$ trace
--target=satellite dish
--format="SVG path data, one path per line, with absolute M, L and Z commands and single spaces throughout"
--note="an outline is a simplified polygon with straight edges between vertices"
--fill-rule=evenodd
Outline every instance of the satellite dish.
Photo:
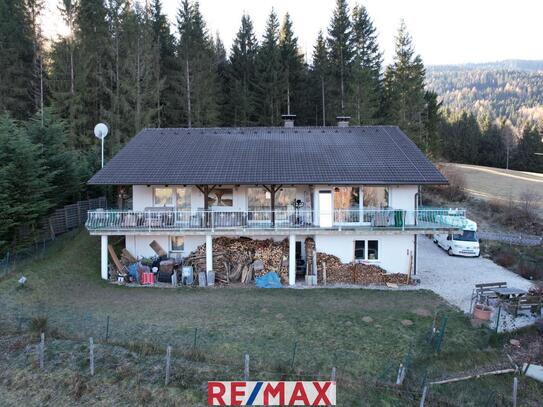
M 99 123 L 95 126 L 94 131 L 94 133 L 96 137 L 102 140 L 107 136 L 108 132 L 108 127 L 103 123 Z

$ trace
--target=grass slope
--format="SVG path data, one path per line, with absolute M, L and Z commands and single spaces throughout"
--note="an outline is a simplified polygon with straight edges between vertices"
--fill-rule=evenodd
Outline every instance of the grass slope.
M 180 405 L 204 405 L 205 381 L 212 379 L 241 379 L 243 354 L 250 353 L 252 378 L 259 379 L 302 378 L 328 377 L 332 366 L 338 369 L 338 405 L 416 405 L 420 383 L 425 373 L 431 378 L 454 376 L 460 372 L 503 365 L 507 359 L 497 347 L 489 347 L 489 333 L 482 329 L 475 329 L 463 314 L 447 305 L 439 296 L 427 291 L 388 291 L 357 289 L 260 290 L 255 288 L 173 289 L 129 288 L 107 284 L 99 279 L 99 240 L 82 232 L 62 237 L 42 259 L 18 265 L 18 271 L 0 283 L 0 307 L 4 310 L 0 325 L 6 333 L 21 323 L 23 327 L 35 316 L 46 316 L 51 334 L 57 337 L 57 346 L 67 355 L 49 352 L 56 368 L 51 368 L 42 387 L 34 379 L 36 371 L 32 370 L 27 348 L 16 346 L 13 355 L 3 353 L 0 362 L 6 365 L 0 379 L 0 399 L 25 401 L 28 405 L 43 404 L 57 384 L 61 390 L 55 394 L 55 405 L 68 405 L 75 399 L 84 404 L 123 404 L 114 389 L 121 390 L 128 404 L 175 404 L 174 400 L 184 400 Z M 441 397 L 459 405 L 482 405 L 496 393 L 510 395 L 511 377 L 499 377 L 437 388 L 430 393 L 437 400 Z M 105 339 L 106 318 L 110 316 L 109 344 L 102 344 L 101 374 L 87 379 L 81 400 L 75 378 L 86 374 L 83 365 L 68 361 L 85 356 L 83 341 L 91 335 L 99 343 Z M 379 376 L 392 382 L 398 365 L 408 353 L 412 362 L 407 379 L 409 388 L 418 390 L 416 394 L 375 387 L 374 382 Z M 442 353 L 435 356 L 424 339 L 437 310 L 440 319 L 447 315 L 448 321 Z M 172 385 L 164 389 L 161 368 L 164 349 L 170 343 L 173 347 L 177 365 Z M 531 383 L 522 380 L 526 401 L 543 397 L 543 392 Z M 23 389 L 1 380 L 4 376 L 17 377 L 29 385 Z M 18 290 L 16 281 L 21 272 L 29 279 L 28 288 Z M 132 365 L 119 371 L 126 361 L 118 356 L 129 351 Z M 406 318 L 414 322 L 410 327 L 401 323 Z M 364 322 L 364 317 L 371 317 L 372 322 Z

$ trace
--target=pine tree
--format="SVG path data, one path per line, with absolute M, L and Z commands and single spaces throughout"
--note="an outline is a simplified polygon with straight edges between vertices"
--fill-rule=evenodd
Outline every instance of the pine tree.
M 321 125 L 325 126 L 327 121 L 326 116 L 329 112 L 328 106 L 329 102 L 329 90 L 328 82 L 330 67 L 328 56 L 328 52 L 322 31 L 320 31 L 317 38 L 316 44 L 314 47 L 312 58 L 312 64 L 309 75 L 311 87 L 310 90 L 312 95 L 311 99 L 314 106 L 315 114 L 315 125 L 321 124 Z
M 352 42 L 352 25 L 349 16 L 348 4 L 346 0 L 336 0 L 336 5 L 328 32 L 328 36 L 327 40 L 329 52 L 330 65 L 331 95 L 330 105 L 335 110 L 335 115 L 348 115 L 350 112 L 347 102 L 349 98 L 349 85 L 351 82 L 351 71 L 354 52 Z
M 0 0 L 0 113 L 6 111 L 11 113 L 16 119 L 23 119 L 29 117 L 35 110 L 33 94 L 35 51 L 32 29 L 28 11 L 24 0 Z
M 293 26 L 290 15 L 286 12 L 280 29 L 279 42 L 281 74 L 280 85 L 283 110 L 288 114 L 295 113 L 299 114 L 303 113 L 306 102 L 304 89 L 306 88 L 306 67 L 303 60 L 303 56 L 299 51 L 297 38 L 294 33 Z M 294 111 L 291 110 L 294 106 Z
M 279 42 L 279 22 L 275 11 L 272 9 L 267 21 L 262 42 L 259 48 L 256 59 L 258 104 L 256 108 L 259 116 L 258 123 L 262 125 L 277 125 L 280 119 L 281 93 L 280 95 L 281 83 L 281 72 Z
M 258 44 L 253 29 L 253 23 L 248 15 L 243 15 L 240 28 L 233 43 L 229 63 L 227 67 L 227 81 L 229 105 L 228 108 L 229 124 L 241 126 L 248 126 L 257 123 L 258 117 L 256 110 L 257 98 L 258 97 L 256 84 L 257 80 L 256 71 L 256 57 L 258 50 Z
M 425 108 L 425 90 L 424 86 L 425 72 L 421 57 L 415 53 L 411 37 L 407 31 L 406 24 L 402 20 L 396 37 L 395 52 L 393 63 L 386 69 L 384 81 L 384 95 L 383 112 L 388 122 L 398 125 L 410 135 L 418 145 L 422 146 L 421 134 L 422 118 Z
M 354 56 L 352 72 L 353 80 L 353 90 L 352 111 L 355 113 L 353 118 L 355 124 L 374 124 L 378 119 L 381 95 L 381 75 L 382 55 L 379 49 L 376 30 L 364 6 L 355 6 L 353 10 L 352 39 L 354 51 Z

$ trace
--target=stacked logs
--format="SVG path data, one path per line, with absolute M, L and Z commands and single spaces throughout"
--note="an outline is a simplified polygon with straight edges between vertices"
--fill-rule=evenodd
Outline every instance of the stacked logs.
M 240 282 L 246 284 L 267 273 L 273 271 L 279 275 L 283 283 L 288 283 L 288 240 L 277 242 L 270 240 L 254 240 L 246 238 L 237 238 L 219 237 L 213 240 L 213 269 L 215 273 L 215 279 L 218 283 L 227 284 Z M 197 247 L 185 260 L 185 264 L 193 266 L 195 272 L 206 271 L 206 251 L 205 244 Z
M 318 281 L 321 285 L 323 282 L 323 264 L 326 264 L 326 279 L 327 283 L 355 284 L 365 285 L 372 284 L 385 284 L 389 283 L 396 284 L 408 284 L 408 278 L 406 274 L 398 273 L 388 273 L 383 269 L 378 266 L 369 264 L 357 263 L 352 262 L 347 264 L 342 263 L 338 257 L 324 253 L 317 253 L 317 261 Z

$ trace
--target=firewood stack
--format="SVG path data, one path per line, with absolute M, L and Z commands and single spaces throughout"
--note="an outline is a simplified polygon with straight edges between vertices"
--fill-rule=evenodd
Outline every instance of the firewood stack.
M 356 284 L 364 285 L 373 284 L 384 284 L 388 283 L 401 284 L 407 284 L 407 278 L 406 274 L 398 273 L 388 273 L 383 269 L 375 265 L 350 262 L 352 263 L 343 264 L 338 257 L 324 253 L 317 253 L 317 262 L 318 280 L 321 284 L 323 280 L 323 263 L 326 263 L 326 269 L 327 283 Z
M 288 239 L 281 242 L 275 242 L 271 240 L 253 240 L 246 238 L 237 238 L 219 237 L 213 240 L 213 266 L 216 281 L 223 284 L 236 283 L 248 283 L 254 280 L 254 277 L 262 276 L 271 271 L 275 271 L 280 277 L 283 283 L 288 282 Z M 185 260 L 185 264 L 192 265 L 196 272 L 206 271 L 206 255 L 205 244 L 197 247 Z

